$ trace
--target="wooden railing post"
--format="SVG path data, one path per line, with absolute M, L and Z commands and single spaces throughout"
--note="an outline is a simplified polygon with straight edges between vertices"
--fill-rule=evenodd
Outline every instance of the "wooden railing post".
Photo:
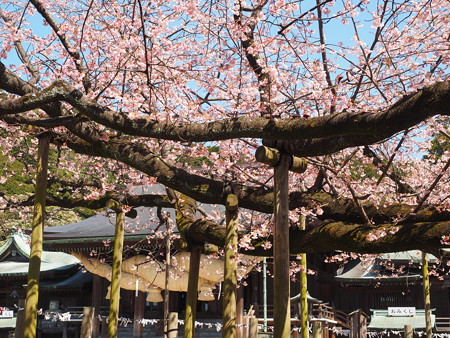
M 83 310 L 83 315 L 81 329 L 81 333 L 80 338 L 91 338 L 93 330 L 94 320 L 95 309 L 92 307 L 84 307 Z
M 248 337 L 251 338 L 257 338 L 258 334 L 258 320 L 255 316 L 251 316 L 249 319 L 249 332 Z
M 405 325 L 404 328 L 404 338 L 413 338 L 413 329 L 411 325 Z
M 169 313 L 168 322 L 168 338 L 177 338 L 178 336 L 178 312 L 171 312 Z
M 322 322 L 318 321 L 315 321 L 313 325 L 313 338 L 322 338 L 323 336 L 323 326 Z
M 236 256 L 238 240 L 237 232 L 238 208 L 238 201 L 237 196 L 233 194 L 228 194 L 226 201 L 226 229 L 225 252 L 224 272 L 223 293 L 223 314 L 222 323 L 223 321 L 222 337 L 227 338 L 236 338 L 236 310 L 237 270 Z
M 38 155 L 36 182 L 32 226 L 31 245 L 28 274 L 28 280 L 26 296 L 25 311 L 25 321 L 24 338 L 36 338 L 37 316 L 37 309 L 39 293 L 39 283 L 43 241 L 43 229 L 44 225 L 47 185 L 48 157 L 51 137 L 50 133 L 39 134 Z

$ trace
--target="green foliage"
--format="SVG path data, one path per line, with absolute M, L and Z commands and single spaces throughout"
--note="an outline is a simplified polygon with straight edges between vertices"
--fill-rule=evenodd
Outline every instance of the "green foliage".
M 32 176 L 26 173 L 26 169 L 25 165 L 17 160 L 15 160 L 9 164 L 8 157 L 0 153 L 0 177 L 7 179 L 3 184 L 0 184 L 0 190 L 8 196 L 28 195 L 33 193 L 34 187 Z
M 376 178 L 379 176 L 377 167 L 371 163 L 363 163 L 362 159 L 358 158 L 355 158 L 349 165 L 350 170 L 351 174 L 350 175 L 353 180 L 360 180 L 370 178 Z
M 429 148 L 429 153 L 432 157 L 439 158 L 447 151 L 450 151 L 450 139 L 443 135 L 438 135 L 431 141 L 432 145 L 430 149 Z
M 201 167 L 204 163 L 208 166 L 214 165 L 213 164 L 206 156 L 194 157 L 195 158 L 184 155 L 182 155 L 177 158 L 177 162 L 179 162 L 183 163 L 183 167 Z M 219 146 L 210 146 L 206 148 L 208 149 L 209 153 L 215 153 L 219 152 Z

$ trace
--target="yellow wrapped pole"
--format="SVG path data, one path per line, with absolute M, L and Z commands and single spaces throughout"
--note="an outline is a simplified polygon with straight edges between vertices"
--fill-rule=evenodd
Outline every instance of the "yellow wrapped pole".
M 227 338 L 236 338 L 236 301 L 237 279 L 237 267 L 236 256 L 238 240 L 237 232 L 238 224 L 238 200 L 237 196 L 233 194 L 228 194 L 226 201 L 226 229 L 225 252 L 223 292 L 223 314 L 222 323 L 223 321 L 222 337 Z
M 300 316 L 301 324 L 301 338 L 309 338 L 308 319 L 308 314 L 307 291 L 307 267 L 306 254 L 302 252 L 301 257 L 301 266 L 304 268 L 300 272 L 300 280 L 301 286 L 300 284 L 301 289 L 300 291 L 301 295 L 300 299 L 301 305 L 301 312 Z
M 120 285 L 122 262 L 124 239 L 124 223 L 125 213 L 117 201 L 108 201 L 107 207 L 114 210 L 116 213 L 116 225 L 113 252 L 112 273 L 111 278 L 110 301 L 109 315 L 108 332 L 108 337 L 111 338 L 117 337 L 118 320 L 120 296 Z
M 431 310 L 430 291 L 429 272 L 427 254 L 424 252 L 422 252 L 422 266 L 423 286 L 424 298 L 425 310 L 426 332 L 427 338 L 431 338 L 432 336 Z
M 51 137 L 49 133 L 44 133 L 39 136 L 37 169 L 33 218 L 32 223 L 31 246 L 28 274 L 28 280 L 26 296 L 25 311 L 25 321 L 24 338 L 36 338 L 37 314 L 37 309 L 39 293 L 39 283 L 43 241 L 43 231 L 45 215 L 45 211 L 47 184 L 48 158 L 49 148 Z

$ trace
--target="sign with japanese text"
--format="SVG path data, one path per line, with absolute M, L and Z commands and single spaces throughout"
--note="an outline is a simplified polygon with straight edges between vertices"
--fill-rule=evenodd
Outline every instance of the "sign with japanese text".
M 5 310 L 0 310 L 0 318 L 12 318 L 13 316 L 13 311 L 8 309 L 3 309 Z
M 414 307 L 388 307 L 388 316 L 415 316 L 416 314 L 416 308 Z

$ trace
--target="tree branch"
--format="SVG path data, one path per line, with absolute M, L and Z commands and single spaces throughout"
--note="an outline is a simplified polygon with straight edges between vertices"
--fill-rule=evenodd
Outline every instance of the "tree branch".
M 350 147 L 370 144 L 381 141 L 423 121 L 428 118 L 437 114 L 450 115 L 450 81 L 436 83 L 404 97 L 384 112 L 344 112 L 331 115 L 307 119 L 283 119 L 275 120 L 256 117 L 243 117 L 227 119 L 206 123 L 191 123 L 187 124 L 163 122 L 144 117 L 137 119 L 132 119 L 125 115 L 102 106 L 89 98 L 65 82 L 57 81 L 46 89 L 21 98 L 0 101 L 0 115 L 18 113 L 37 108 L 41 105 L 62 100 L 71 104 L 81 113 L 90 119 L 111 128 L 129 135 L 180 141 L 193 141 L 200 142 L 244 137 L 261 138 L 267 140 L 266 144 L 272 146 L 272 140 L 292 140 L 284 143 L 284 149 L 287 153 L 299 156 L 311 156 L 329 154 Z M 3 85 L 2 76 L 0 71 L 0 87 L 5 90 L 12 89 L 7 84 Z

